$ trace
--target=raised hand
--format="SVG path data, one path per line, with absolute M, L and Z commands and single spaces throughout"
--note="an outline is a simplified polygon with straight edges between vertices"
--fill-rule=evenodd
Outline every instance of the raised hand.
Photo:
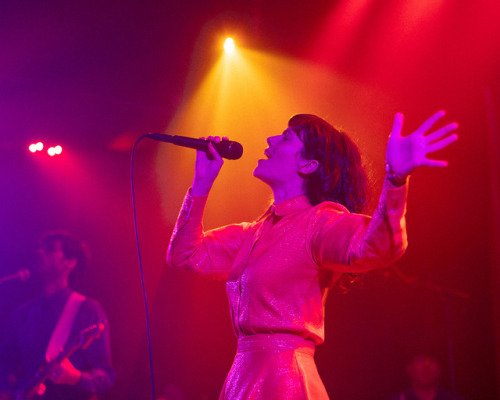
M 224 161 L 210 143 L 208 152 L 197 150 L 195 166 L 195 172 L 191 190 L 191 194 L 195 196 L 200 196 L 208 194 L 223 165 Z M 220 137 L 214 137 L 210 136 L 206 139 L 219 143 L 221 139 Z M 222 140 L 228 140 L 226 136 Z
M 427 158 L 429 154 L 444 148 L 458 139 L 458 135 L 452 132 L 458 128 L 458 124 L 455 121 L 433 131 L 434 124 L 445 115 L 445 111 L 439 111 L 428 119 L 414 132 L 407 136 L 402 136 L 402 132 L 404 117 L 402 113 L 397 113 L 395 116 L 392 130 L 388 141 L 386 153 L 386 160 L 392 172 L 402 177 L 407 176 L 417 168 L 421 166 L 436 167 L 445 167 L 449 164 L 444 160 L 436 160 Z

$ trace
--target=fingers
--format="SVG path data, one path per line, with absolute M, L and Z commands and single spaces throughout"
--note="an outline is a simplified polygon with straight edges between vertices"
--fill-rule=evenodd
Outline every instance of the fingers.
M 424 134 L 431 129 L 434 124 L 447 113 L 444 110 L 440 110 L 433 115 L 424 122 L 415 132 L 415 133 L 423 135 Z
M 458 136 L 456 133 L 449 135 L 448 134 L 458 128 L 458 124 L 455 122 L 448 124 L 434 132 L 426 136 L 425 137 L 427 143 L 426 153 L 432 153 L 440 150 L 446 147 L 452 143 L 458 140 Z M 430 167 L 447 167 L 449 163 L 445 160 L 434 160 L 425 158 L 423 165 Z M 434 117 L 440 113 L 436 113 L 433 117 Z M 442 112 L 444 116 L 444 111 Z M 439 116 L 436 120 L 440 118 Z
M 218 143 L 222 141 L 220 140 L 229 140 L 228 137 L 225 136 L 221 138 L 220 136 L 208 136 L 206 139 L 210 141 Z
M 203 158 L 207 157 L 206 158 L 210 161 L 214 161 L 215 160 L 219 161 L 222 159 L 218 152 L 217 152 L 211 142 L 216 143 L 220 143 L 222 139 L 218 136 L 209 136 L 207 137 L 201 137 L 200 139 L 206 140 L 209 141 L 208 145 L 207 150 L 197 150 L 197 155 Z M 227 140 L 227 138 L 223 138 L 222 140 Z
M 442 138 L 448 134 L 449 133 L 457 129 L 458 127 L 458 123 L 454 122 L 449 124 L 448 124 L 441 128 L 425 136 L 426 142 L 428 143 L 432 143 Z
M 211 160 L 217 160 L 222 159 L 218 152 L 215 149 L 212 144 L 213 143 L 209 143 L 208 148 L 208 158 Z
M 439 167 L 441 168 L 446 167 L 448 166 L 448 162 L 444 160 L 437 160 L 425 159 L 422 165 L 429 167 Z
M 219 154 L 215 149 L 211 142 L 208 145 L 208 158 L 211 160 L 215 160 L 219 161 L 223 159 L 221 157 Z M 214 136 L 210 136 L 206 139 L 212 142 L 217 143 L 221 143 L 221 138 L 218 136 L 212 137 Z
M 426 153 L 430 153 L 441 150 L 457 140 L 459 135 L 455 134 L 448 135 L 452 132 L 458 128 L 458 123 L 454 122 L 448 124 L 441 128 L 425 136 L 424 137 L 427 144 Z M 432 165 L 426 164 L 428 166 L 443 167 L 447 166 L 447 162 L 443 160 L 428 160 L 426 161 Z M 432 117 L 435 117 L 437 113 Z
M 427 152 L 430 153 L 440 150 L 446 147 L 450 144 L 454 142 L 458 139 L 458 135 L 454 134 L 449 136 L 448 136 L 432 144 L 427 146 Z
M 401 136 L 402 129 L 404 120 L 404 115 L 401 113 L 396 113 L 394 118 L 393 125 L 391 133 L 391 136 L 397 137 Z

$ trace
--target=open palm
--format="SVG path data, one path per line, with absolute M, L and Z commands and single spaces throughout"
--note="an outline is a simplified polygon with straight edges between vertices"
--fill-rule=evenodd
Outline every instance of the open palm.
M 445 111 L 439 111 L 428 119 L 414 132 L 407 136 L 402 136 L 402 132 L 404 117 L 402 113 L 397 113 L 395 116 L 392 130 L 388 141 L 386 153 L 386 159 L 393 172 L 402 176 L 408 175 L 416 168 L 421 166 L 436 167 L 445 167 L 448 163 L 444 160 L 436 160 L 427 158 L 429 154 L 444 148 L 458 139 L 458 135 L 452 132 L 458 128 L 458 124 L 454 122 L 432 131 L 434 124 L 445 115 Z

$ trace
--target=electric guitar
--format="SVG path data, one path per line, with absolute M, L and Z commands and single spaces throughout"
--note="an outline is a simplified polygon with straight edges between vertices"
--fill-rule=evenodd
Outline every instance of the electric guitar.
M 100 337 L 105 327 L 104 323 L 98 323 L 87 328 L 81 331 L 77 337 L 71 342 L 69 347 L 62 349 L 55 359 L 44 363 L 40 366 L 32 378 L 21 388 L 15 391 L 11 399 L 14 400 L 25 400 L 36 399 L 41 397 L 40 393 L 42 386 L 51 373 L 55 365 L 59 364 L 64 360 L 72 355 L 77 349 L 86 349 L 92 342 L 94 340 Z

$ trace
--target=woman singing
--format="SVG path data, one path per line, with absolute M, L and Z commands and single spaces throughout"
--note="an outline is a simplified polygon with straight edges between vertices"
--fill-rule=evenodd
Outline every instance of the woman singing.
M 407 246 L 405 216 L 408 176 L 419 166 L 443 167 L 447 162 L 428 159 L 428 154 L 446 147 L 457 139 L 457 123 L 451 123 L 437 129 L 433 127 L 444 114 L 441 110 L 428 119 L 413 134 L 402 136 L 403 115 L 396 114 L 386 153 L 386 176 L 377 208 L 372 217 L 360 214 L 367 202 L 367 180 L 358 148 L 348 137 L 317 116 L 304 114 L 292 116 L 283 134 L 267 138 L 268 146 L 254 171 L 254 175 L 272 188 L 274 202 L 262 217 L 251 223 L 241 223 L 203 232 L 202 217 L 209 192 L 223 164 L 223 160 L 210 144 L 208 152 L 198 151 L 193 183 L 184 201 L 167 253 L 167 263 L 174 267 L 225 280 L 233 326 L 238 340 L 236 356 L 219 398 L 232 400 L 307 399 L 321 400 L 329 399 L 314 362 L 314 348 L 324 340 L 324 307 L 328 292 L 346 273 L 354 274 L 389 265 L 402 256 Z M 208 138 L 218 142 L 221 138 Z

